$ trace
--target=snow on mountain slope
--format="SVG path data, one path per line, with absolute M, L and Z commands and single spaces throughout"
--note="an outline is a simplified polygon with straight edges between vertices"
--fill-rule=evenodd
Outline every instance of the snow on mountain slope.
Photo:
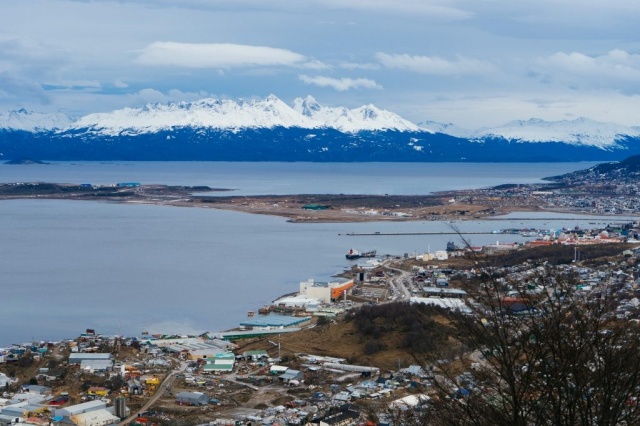
M 0 129 L 16 130 L 31 131 L 50 130 L 66 128 L 72 124 L 72 120 L 66 115 L 60 112 L 54 113 L 42 113 L 27 111 L 24 108 L 16 111 L 10 111 L 6 113 L 0 113 Z
M 414 124 L 389 111 L 379 109 L 372 105 L 363 106 L 355 109 L 349 109 L 342 107 L 322 107 L 311 95 L 304 98 L 296 98 L 294 101 L 293 109 L 302 115 L 311 119 L 319 123 L 319 127 L 325 127 L 334 128 L 343 132 L 355 132 L 366 130 L 428 131 L 430 130 L 420 128 Z
M 510 122 L 503 126 L 470 131 L 448 124 L 426 121 L 416 125 L 391 112 L 369 105 L 353 109 L 322 106 L 311 96 L 295 99 L 291 107 L 273 95 L 264 99 L 247 101 L 237 100 L 202 99 L 194 102 L 178 102 L 166 104 L 150 104 L 143 108 L 126 108 L 106 113 L 96 113 L 85 116 L 74 122 L 62 113 L 45 114 L 22 110 L 0 113 L 0 129 L 19 130 L 34 132 L 52 130 L 74 130 L 109 136 L 147 134 L 178 128 L 204 128 L 226 130 L 237 132 L 243 129 L 270 129 L 278 127 L 308 129 L 334 129 L 344 133 L 356 133 L 360 131 L 393 130 L 398 131 L 440 133 L 473 141 L 481 141 L 489 139 L 504 139 L 514 142 L 559 142 L 580 146 L 589 146 L 605 149 L 613 148 L 626 137 L 640 138 L 640 127 L 629 127 L 611 123 L 604 123 L 585 118 L 552 122 L 536 119 Z
M 176 127 L 199 127 L 237 130 L 243 128 L 271 128 L 276 126 L 291 127 L 308 127 L 313 128 L 315 123 L 299 114 L 275 96 L 272 95 L 263 100 L 245 101 L 241 100 L 237 102 L 229 100 L 205 99 L 193 102 L 184 102 L 148 105 L 142 109 L 126 108 L 107 113 L 101 113 L 86 115 L 73 124 L 72 128 L 90 128 L 103 133 L 115 135 L 122 132 L 129 133 L 151 133 Z
M 573 120 L 566 120 L 550 122 L 535 118 L 524 121 L 520 120 L 511 122 L 501 127 L 480 130 L 473 135 L 475 139 L 501 137 L 511 141 L 522 142 L 562 142 L 575 145 L 586 145 L 604 148 L 614 146 L 616 142 L 627 136 L 634 137 L 640 136 L 640 129 L 611 123 L 604 123 L 585 118 L 580 118 Z
M 432 121 L 425 121 L 417 123 L 419 127 L 433 133 L 440 133 L 460 138 L 468 138 L 472 136 L 474 132 L 470 130 L 461 128 L 451 123 L 443 123 Z
M 241 101 L 206 99 L 198 101 L 148 105 L 141 109 L 127 108 L 107 113 L 91 114 L 83 117 L 73 124 L 74 129 L 91 129 L 96 132 L 109 135 L 147 133 L 179 127 L 226 129 L 236 131 L 247 128 L 295 127 L 312 129 L 321 128 L 332 128 L 345 132 L 355 132 L 363 130 L 375 130 L 394 129 L 402 131 L 421 131 L 418 127 L 397 115 L 370 105 L 355 109 L 322 107 L 310 97 L 304 100 L 296 99 L 293 108 L 287 105 L 273 94 L 263 100 Z

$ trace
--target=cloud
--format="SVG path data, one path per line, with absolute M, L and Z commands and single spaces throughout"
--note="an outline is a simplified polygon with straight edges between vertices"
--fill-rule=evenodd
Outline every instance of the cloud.
M 301 64 L 301 68 L 317 70 L 324 70 L 329 69 L 332 67 L 320 61 L 313 59 L 311 59 Z
M 621 49 L 614 49 L 602 55 L 596 56 L 591 56 L 578 52 L 567 53 L 558 52 L 537 62 L 542 71 L 551 77 L 561 81 L 575 81 L 576 77 L 580 79 L 579 83 L 592 85 L 597 87 L 611 85 L 622 82 L 640 82 L 640 54 L 631 54 Z
M 347 91 L 353 89 L 382 89 L 382 86 L 378 85 L 374 80 L 363 78 L 355 78 L 357 79 L 345 78 L 338 79 L 321 76 L 312 77 L 305 75 L 300 75 L 298 79 L 309 85 L 315 85 L 321 87 L 330 87 L 338 91 Z
M 43 83 L 43 87 L 47 90 L 97 90 L 102 88 L 102 84 L 98 81 L 94 80 L 69 80 L 65 79 L 63 80 L 57 80 L 54 82 L 47 82 Z
M 453 6 L 454 0 L 404 0 L 400 1 L 396 0 L 315 0 L 315 2 L 326 8 L 331 8 L 347 10 L 355 10 L 359 11 L 401 15 L 419 15 L 438 20 L 462 20 L 470 18 L 473 14 L 468 11 Z
M 345 69 L 353 70 L 355 69 L 372 70 L 376 70 L 380 69 L 380 64 L 376 63 L 360 63 L 348 62 L 344 62 L 339 65 L 340 68 Z
M 225 10 L 240 10 L 244 13 L 252 10 L 265 11 L 289 12 L 293 10 L 307 9 L 311 6 L 320 13 L 333 10 L 342 10 L 382 14 L 409 15 L 419 15 L 437 20 L 459 20 L 466 19 L 472 16 L 471 12 L 454 6 L 455 0 L 311 0 L 304 2 L 296 0 L 272 0 L 268 2 L 261 0 L 220 0 L 216 1 L 206 0 L 155 0 L 151 3 L 147 0 L 72 0 L 81 3 L 101 2 L 108 3 L 124 3 L 139 4 L 147 7 L 160 8 L 175 8 L 218 11 Z
M 209 93 L 204 91 L 191 92 L 187 92 L 176 89 L 169 89 L 166 93 L 156 89 L 150 88 L 145 88 L 135 92 L 129 93 L 125 95 L 127 99 L 127 105 L 142 106 L 151 103 L 165 103 L 183 101 L 194 101 L 213 96 Z
M 284 49 L 261 46 L 244 45 L 227 43 L 189 43 L 167 42 L 154 42 L 145 47 L 137 59 L 138 64 L 157 66 L 171 66 L 189 68 L 202 68 L 225 69 L 244 67 L 269 66 L 283 66 L 308 67 L 314 69 L 319 69 L 321 62 L 310 60 L 303 55 Z
M 384 66 L 388 68 L 405 70 L 419 73 L 437 75 L 464 75 L 485 74 L 495 70 L 493 65 L 487 62 L 458 56 L 455 60 L 449 60 L 438 57 L 422 56 L 403 54 L 390 54 L 379 52 L 374 57 Z
M 0 71 L 0 106 L 4 108 L 7 104 L 11 108 L 21 107 L 28 102 L 34 102 L 40 104 L 48 104 L 50 100 L 48 95 L 41 85 L 28 79 L 23 78 L 7 72 Z M 20 102 L 17 104 L 14 102 Z
M 525 120 L 535 116 L 547 121 L 568 120 L 584 117 L 603 122 L 613 122 L 629 126 L 638 126 L 637 112 L 640 108 L 640 95 L 626 95 L 608 90 L 588 90 L 578 92 L 568 89 L 546 88 L 530 85 L 523 85 L 520 91 L 507 90 L 503 91 L 497 90 L 488 93 L 448 92 L 445 96 L 429 91 L 419 91 L 395 100 L 384 107 L 408 119 L 418 122 L 429 120 L 446 123 L 451 122 L 460 127 L 472 130 L 503 125 L 511 120 Z

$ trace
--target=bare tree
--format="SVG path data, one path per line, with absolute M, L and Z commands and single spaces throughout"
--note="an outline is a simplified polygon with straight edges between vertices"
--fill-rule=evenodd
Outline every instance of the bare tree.
M 538 269 L 536 275 L 527 282 L 509 282 L 492 268 L 479 266 L 477 272 L 481 279 L 468 289 L 475 301 L 472 313 L 448 311 L 443 312 L 458 331 L 458 340 L 472 350 L 466 359 L 467 372 L 461 377 L 459 370 L 441 366 L 436 376 L 435 388 L 428 405 L 421 410 L 403 409 L 388 410 L 388 415 L 395 419 L 394 424 L 422 425 L 640 425 L 640 327 L 635 323 L 615 317 L 616 304 L 614 292 L 609 290 L 585 292 L 578 291 L 573 275 L 547 267 Z M 427 354 L 415 354 L 425 364 L 431 364 L 434 360 Z

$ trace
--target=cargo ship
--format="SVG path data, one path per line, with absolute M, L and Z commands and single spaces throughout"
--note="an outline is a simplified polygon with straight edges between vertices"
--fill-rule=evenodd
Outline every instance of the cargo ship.
M 352 260 L 362 258 L 367 258 L 374 257 L 376 256 L 376 252 L 375 250 L 363 252 L 360 252 L 356 250 L 352 249 L 351 249 L 347 252 L 346 257 L 346 259 Z

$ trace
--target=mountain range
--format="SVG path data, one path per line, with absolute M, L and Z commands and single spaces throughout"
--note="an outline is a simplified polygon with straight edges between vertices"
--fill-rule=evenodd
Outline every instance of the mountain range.
M 73 119 L 60 112 L 49 114 L 19 110 L 0 114 L 0 152 L 5 159 L 32 158 L 51 160 L 214 160 L 229 161 L 379 161 L 456 162 L 615 161 L 640 153 L 640 128 L 598 122 L 585 118 L 552 122 L 535 119 L 512 122 L 500 127 L 470 131 L 448 124 L 426 121 L 415 124 L 392 112 L 368 105 L 353 109 L 323 106 L 310 96 L 296 99 L 290 107 L 273 94 L 264 99 L 245 101 L 211 99 L 163 104 L 150 104 L 142 108 L 126 108 L 106 113 L 96 113 Z

